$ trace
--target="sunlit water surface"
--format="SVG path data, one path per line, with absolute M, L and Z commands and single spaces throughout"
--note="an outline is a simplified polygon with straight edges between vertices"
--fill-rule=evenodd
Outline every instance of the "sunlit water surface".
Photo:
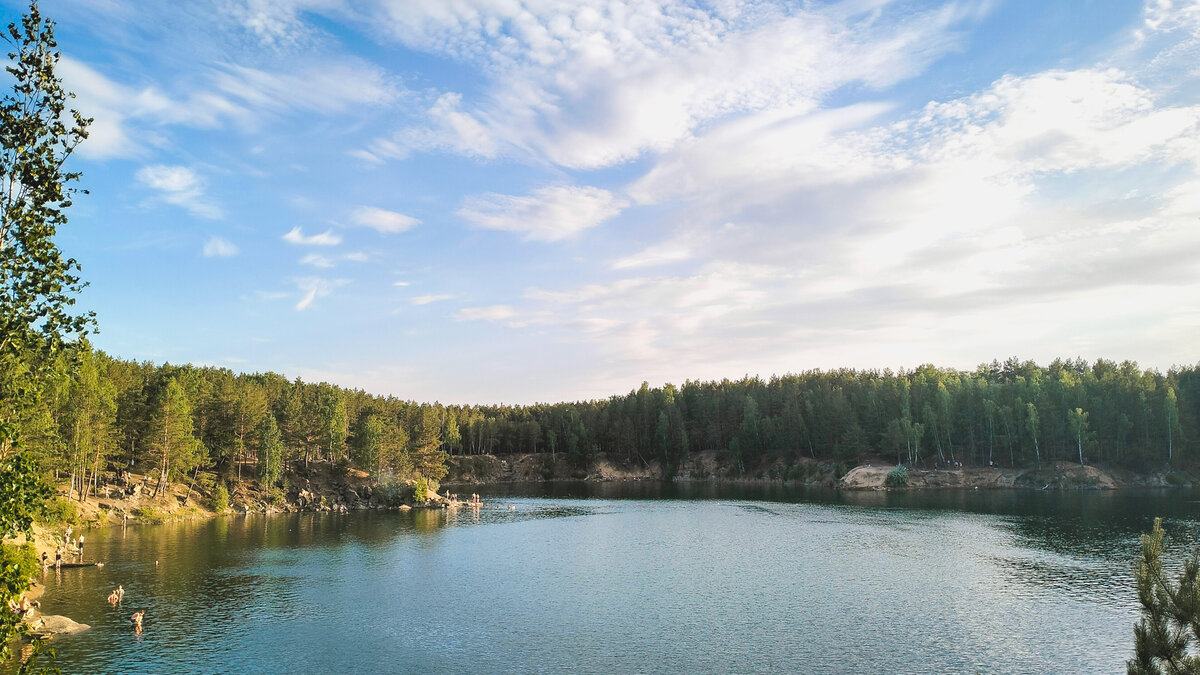
M 1042 492 L 838 493 L 769 486 L 577 485 L 503 487 L 489 493 L 482 509 L 256 516 L 88 532 L 88 557 L 106 561 L 105 567 L 49 573 L 43 609 L 92 625 L 85 633 L 55 641 L 59 665 L 65 673 L 570 672 L 612 673 L 797 672 L 1123 672 L 1137 615 L 1131 568 L 1139 536 L 1157 515 L 1166 516 L 1176 556 L 1197 540 L 1197 492 L 1046 493 Z M 146 609 L 145 632 L 135 636 L 127 620 L 135 609 Z M 104 599 L 119 582 L 127 589 L 123 605 L 112 609 Z

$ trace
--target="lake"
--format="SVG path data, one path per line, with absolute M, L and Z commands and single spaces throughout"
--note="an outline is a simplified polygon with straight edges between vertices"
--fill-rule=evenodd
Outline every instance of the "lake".
M 106 561 L 105 567 L 49 572 L 43 610 L 93 625 L 88 632 L 54 641 L 59 663 L 65 673 L 550 672 L 620 673 L 775 672 L 1124 672 L 1138 610 L 1131 570 L 1140 535 L 1162 514 L 1177 560 L 1200 536 L 1199 493 L 1188 491 L 1052 492 L 1010 491 L 851 493 L 771 486 L 623 484 L 506 485 L 485 492 L 482 509 L 242 516 L 164 525 L 87 532 L 87 557 Z M 146 609 L 145 633 L 135 636 L 127 620 L 134 609 Z M 127 591 L 122 607 L 112 609 L 104 599 L 119 582 Z

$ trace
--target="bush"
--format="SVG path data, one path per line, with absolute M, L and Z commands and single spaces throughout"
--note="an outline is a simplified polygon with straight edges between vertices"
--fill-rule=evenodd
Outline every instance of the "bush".
M 229 501 L 230 497 L 229 492 L 224 482 L 218 482 L 214 491 L 212 501 L 213 509 L 217 514 L 224 513 L 229 507 Z
M 148 523 L 159 524 L 166 522 L 168 519 L 168 514 L 160 509 L 153 506 L 147 506 L 142 508 L 133 510 L 133 514 Z
M 47 525 L 74 525 L 78 523 L 78 510 L 74 502 L 64 497 L 56 497 L 43 503 L 40 516 L 41 522 Z
M 429 498 L 431 493 L 429 480 L 423 477 L 416 479 L 412 487 L 414 502 L 419 503 L 426 502 Z
M 31 542 L 20 545 L 9 543 L 2 543 L 0 547 L 0 569 L 8 569 L 15 568 L 16 572 L 8 578 L 28 579 L 35 576 L 40 569 L 35 547 Z
M 907 469 L 903 466 L 897 466 L 896 468 L 889 472 L 885 480 L 885 485 L 888 487 L 907 487 L 908 476 Z

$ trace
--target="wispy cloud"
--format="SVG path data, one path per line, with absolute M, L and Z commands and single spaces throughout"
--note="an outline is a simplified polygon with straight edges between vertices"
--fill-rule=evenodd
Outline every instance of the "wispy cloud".
M 139 169 L 135 175 L 138 182 L 158 193 L 156 199 L 183 208 L 194 216 L 209 219 L 217 219 L 223 216 L 222 210 L 204 194 L 204 180 L 190 168 L 182 166 L 150 165 Z
M 404 232 L 414 227 L 420 223 L 418 219 L 396 212 L 373 207 L 362 206 L 356 209 L 350 214 L 350 222 L 354 225 L 373 229 L 385 234 L 390 234 Z
M 372 146 L 373 155 L 402 158 L 415 149 L 433 148 L 489 156 L 502 152 L 577 168 L 605 167 L 636 157 L 646 150 L 661 152 L 676 146 L 702 125 L 725 116 L 779 107 L 816 107 L 827 94 L 850 84 L 881 88 L 917 74 L 927 63 L 956 46 L 954 28 L 977 19 L 987 2 L 961 2 L 921 11 L 879 3 L 846 3 L 825 7 L 777 3 L 725 3 L 711 7 L 682 3 L 660 3 L 650 11 L 612 11 L 600 0 L 575 3 L 516 4 L 472 3 L 377 7 L 375 23 L 405 45 L 474 64 L 490 77 L 486 94 L 467 102 L 456 92 L 445 93 L 428 111 L 428 125 L 408 127 Z
M 515 317 L 516 313 L 511 306 L 505 305 L 491 305 L 493 306 L 464 308 L 455 313 L 455 319 L 462 321 L 472 321 L 476 320 L 493 321 L 503 321 Z
M 300 264 L 309 265 L 320 268 L 330 268 L 334 266 L 334 263 L 327 257 L 314 253 L 310 253 L 299 260 Z
M 300 226 L 296 226 L 282 237 L 283 240 L 289 243 L 297 245 L 316 246 L 335 246 L 341 243 L 342 238 L 331 230 L 328 230 L 322 233 L 309 236 L 304 235 Z
M 239 248 L 231 242 L 221 237 L 214 236 L 207 241 L 203 248 L 203 255 L 206 257 L 231 257 L 239 254 Z
M 296 278 L 296 284 L 302 296 L 295 306 L 295 310 L 302 311 L 309 308 L 316 299 L 329 296 L 335 289 L 350 283 L 348 279 L 332 279 L 317 277 Z
M 410 299 L 410 302 L 415 305 L 426 305 L 431 303 L 453 299 L 454 295 L 444 294 L 428 294 L 426 295 L 416 296 Z
M 528 239 L 547 241 L 561 240 L 598 225 L 618 214 L 629 203 L 605 190 L 593 187 L 557 186 L 538 189 L 528 196 L 511 196 L 492 193 L 467 199 L 457 213 L 460 217 L 481 228 L 524 233 Z

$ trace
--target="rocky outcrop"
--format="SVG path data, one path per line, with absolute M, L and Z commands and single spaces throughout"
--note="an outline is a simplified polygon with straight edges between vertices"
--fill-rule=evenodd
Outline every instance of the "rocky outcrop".
M 907 473 L 907 483 L 903 489 L 994 489 L 1015 488 L 1038 489 L 1114 489 L 1125 484 L 1109 472 L 1093 466 L 1082 466 L 1067 462 L 1058 462 L 1039 469 L 1009 469 L 997 467 L 968 467 L 945 469 L 924 469 L 911 466 Z M 838 482 L 842 489 L 862 490 L 887 489 L 886 478 L 895 467 L 890 465 L 867 465 L 854 467 Z
M 29 622 L 29 628 L 33 633 L 42 637 L 48 637 L 56 635 L 68 635 L 77 633 L 89 629 L 89 625 L 76 622 L 67 617 L 58 615 L 44 615 L 36 618 Z

